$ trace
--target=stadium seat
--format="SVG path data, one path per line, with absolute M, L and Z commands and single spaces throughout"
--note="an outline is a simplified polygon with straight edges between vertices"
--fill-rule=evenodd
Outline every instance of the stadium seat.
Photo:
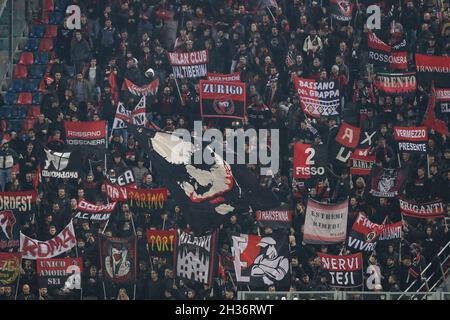
M 31 93 L 29 92 L 21 92 L 18 97 L 17 102 L 18 105 L 27 105 L 32 104 L 32 100 L 33 98 Z
M 41 80 L 37 79 L 30 79 L 26 81 L 25 82 L 24 87 L 24 91 L 30 92 L 34 92 L 38 91 L 40 83 Z
M 35 119 L 31 119 L 27 118 L 23 123 L 21 130 L 23 132 L 28 132 L 28 130 L 33 128 L 34 127 Z
M 45 92 L 46 88 L 46 84 L 44 79 L 40 80 L 38 91 L 42 93 Z
M 33 64 L 34 60 L 34 56 L 32 52 L 22 52 L 19 59 L 18 63 L 21 64 L 25 65 L 29 65 Z
M 24 87 L 26 84 L 23 80 L 19 79 L 15 79 L 17 80 L 12 80 L 11 84 L 8 90 L 9 92 L 18 93 L 24 90 Z
M 39 48 L 39 39 L 35 38 L 29 38 L 24 49 L 24 51 L 28 51 L 30 52 L 37 51 Z
M 40 106 L 38 105 L 32 105 L 34 106 L 30 106 L 28 110 L 28 114 L 27 118 L 31 119 L 35 119 L 38 118 L 41 112 L 40 111 Z
M 45 0 L 44 5 L 44 10 L 47 11 L 53 11 L 55 7 L 54 2 L 53 0 Z
M 48 38 L 43 38 L 40 43 L 39 48 L 39 52 L 47 52 L 52 51 L 54 47 L 53 40 L 54 39 Z
M 0 108 L 0 119 L 4 120 L 7 119 L 11 118 L 11 113 L 14 106 L 5 105 L 1 107 Z
M 70 1 L 68 0 L 54 0 L 54 10 L 57 11 L 61 11 L 61 12 L 65 10 L 66 8 L 70 3 Z
M 32 38 L 40 38 L 44 37 L 44 34 L 46 30 L 44 26 L 40 26 L 36 25 L 35 26 L 34 25 L 29 33 L 29 37 Z
M 16 104 L 18 94 L 11 92 L 7 92 L 4 97 L 4 100 L 5 104 L 10 105 L 12 105 Z
M 54 11 L 49 15 L 48 24 L 53 25 L 62 25 L 64 21 L 64 15 L 59 11 Z
M 28 74 L 28 70 L 26 65 L 23 65 L 19 64 L 14 67 L 13 75 L 13 79 L 23 79 L 27 78 Z
M 43 65 L 47 65 L 49 61 L 49 53 L 47 52 L 39 52 L 35 54 L 35 59 L 34 63 L 37 64 Z
M 73 77 L 75 76 L 75 72 L 76 72 L 75 66 L 67 66 L 67 70 L 68 74 L 69 77 Z
M 42 101 L 42 96 L 41 94 L 37 92 L 37 93 L 32 94 L 32 104 L 35 105 L 40 105 Z
M 58 26 L 54 25 L 48 25 L 46 28 L 44 37 L 47 38 L 53 38 L 57 37 L 58 30 Z
M 32 65 L 31 67 L 30 65 L 28 77 L 32 79 L 40 79 L 43 77 L 46 66 L 40 65 Z

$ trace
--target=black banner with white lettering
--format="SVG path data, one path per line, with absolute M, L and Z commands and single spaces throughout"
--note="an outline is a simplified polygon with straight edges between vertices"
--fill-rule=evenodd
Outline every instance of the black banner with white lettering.
M 208 52 L 206 49 L 201 51 L 189 52 L 169 52 L 168 55 L 169 61 L 172 66 L 175 78 L 194 78 L 203 77 L 207 76 Z
M 406 127 L 394 126 L 394 138 L 397 142 L 399 152 L 410 152 L 427 153 L 428 134 L 426 127 Z
M 363 278 L 362 274 L 363 266 L 363 258 L 361 253 L 343 256 L 337 255 L 331 255 L 320 253 L 318 255 L 323 269 L 328 272 L 329 283 L 332 287 L 345 288 L 355 288 L 363 285 Z
M 378 237 L 379 237 L 383 229 L 383 225 L 376 224 L 372 222 L 365 216 L 359 213 L 357 218 L 353 225 L 351 230 L 346 244 L 348 248 L 352 251 L 359 252 L 359 251 L 368 252 L 373 252 L 376 246 Z
M 97 205 L 81 199 L 77 206 L 77 210 L 74 216 L 74 218 L 91 221 L 92 222 L 103 222 L 108 221 L 111 215 L 114 211 L 118 202 L 112 202 L 105 205 Z
M 57 289 L 81 289 L 81 285 L 82 259 L 80 258 L 55 258 L 51 259 L 37 259 L 36 266 L 39 286 L 40 288 Z
M 352 18 L 353 11 L 354 5 L 351 0 L 330 0 L 330 11 L 332 18 L 341 21 L 347 22 L 351 20 Z
M 376 65 L 386 68 L 389 70 L 396 69 L 405 70 L 408 68 L 407 55 L 407 51 L 399 51 L 395 50 L 378 38 L 375 33 L 369 30 L 368 33 L 368 45 L 369 61 Z
M 288 205 L 284 205 L 277 208 L 269 210 L 260 210 L 256 211 L 256 220 L 259 226 L 264 227 L 269 227 L 275 229 L 289 229 L 292 224 L 292 211 Z
M 216 249 L 216 233 L 198 237 L 178 229 L 176 253 L 176 259 L 175 263 L 176 269 L 176 275 L 181 278 L 192 281 L 204 284 L 211 285 L 214 276 Z

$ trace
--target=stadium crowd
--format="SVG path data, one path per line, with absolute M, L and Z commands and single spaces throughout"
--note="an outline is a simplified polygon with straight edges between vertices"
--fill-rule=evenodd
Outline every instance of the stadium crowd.
M 49 81 L 41 105 L 41 113 L 33 128 L 25 132 L 3 132 L 0 160 L 12 154 L 15 164 L 0 161 L 0 186 L 2 191 L 33 191 L 43 145 L 55 150 L 65 145 L 64 121 L 107 121 L 110 135 L 107 165 L 108 174 L 120 174 L 124 168 L 132 168 L 139 188 L 162 187 L 161 178 L 134 137 L 125 129 L 111 130 L 116 112 L 116 104 L 108 74 L 116 73 L 120 97 L 126 108 L 132 111 L 138 100 L 127 90 L 121 90 L 124 77 L 141 86 L 159 77 L 160 83 L 157 95 L 147 97 L 146 118 L 168 133 L 179 128 L 192 129 L 193 121 L 200 120 L 198 79 L 175 79 L 166 52 L 208 50 L 208 72 L 228 74 L 238 71 L 247 88 L 246 117 L 242 122 L 221 119 L 203 120 L 205 128 L 218 127 L 271 128 L 280 130 L 280 172 L 273 176 L 258 176 L 257 166 L 251 167 L 262 184 L 273 191 L 280 202 L 290 205 L 293 211 L 293 224 L 289 231 L 291 278 L 290 291 L 328 291 L 332 289 L 317 257 L 318 252 L 331 254 L 346 253 L 345 245 L 307 245 L 302 241 L 307 198 L 327 203 L 349 198 L 348 230 L 360 212 L 381 225 L 387 216 L 392 223 L 402 220 L 398 203 L 392 199 L 374 197 L 369 193 L 370 177 L 350 175 L 347 167 L 331 167 L 324 176 L 304 181 L 293 179 L 293 145 L 297 142 L 316 144 L 328 143 L 328 133 L 345 119 L 354 117 L 359 128 L 376 131 L 374 150 L 377 166 L 388 168 L 408 167 L 405 198 L 424 202 L 439 198 L 448 206 L 450 199 L 450 141 L 444 136 L 430 129 L 427 156 L 397 151 L 392 135 L 393 126 L 416 126 L 421 124 L 429 101 L 431 84 L 420 84 L 412 97 L 397 95 L 383 96 L 374 89 L 374 70 L 367 58 L 367 6 L 376 2 L 382 9 L 382 28 L 376 33 L 384 42 L 393 45 L 406 38 L 409 69 L 414 69 L 414 53 L 450 56 L 450 13 L 448 3 L 437 1 L 358 0 L 352 21 L 344 23 L 331 18 L 329 0 L 279 0 L 271 2 L 251 0 L 234 1 L 206 0 L 73 0 L 81 9 L 81 30 L 69 30 L 63 25 L 59 26 Z M 122 204 L 107 224 L 94 225 L 86 221 L 73 220 L 77 239 L 77 253 L 73 249 L 68 256 L 83 258 L 82 286 L 84 299 L 162 299 L 237 299 L 237 290 L 231 253 L 232 236 L 240 233 L 271 234 L 271 228 L 259 228 L 255 221 L 255 212 L 249 212 L 231 216 L 219 229 L 219 247 L 225 276 L 216 278 L 212 287 L 178 280 L 169 261 L 149 256 L 146 247 L 147 228 L 190 229 L 178 204 L 170 197 L 165 209 L 131 212 L 127 204 Z M 373 254 L 364 254 L 364 264 L 379 266 L 381 283 L 373 291 L 403 291 L 417 279 L 409 271 L 412 264 L 419 274 L 450 239 L 449 229 L 444 219 L 409 219 L 404 221 L 401 245 L 378 246 Z M 37 209 L 34 215 L 20 222 L 22 232 L 33 239 L 48 240 L 61 231 L 71 220 L 80 199 L 106 205 L 104 163 L 99 161 L 76 183 L 51 183 L 39 190 Z M 136 287 L 103 288 L 97 234 L 104 231 L 107 235 L 125 238 L 136 233 L 138 238 L 137 258 L 138 264 Z M 332 79 L 338 81 L 343 104 L 342 115 L 311 120 L 302 109 L 292 81 L 292 74 L 312 79 Z M 53 291 L 38 286 L 35 261 L 23 260 L 19 285 L 0 287 L 0 300 L 60 299 L 79 299 L 80 292 L 68 289 Z M 75 73 L 71 78 L 67 68 L 75 65 Z M 276 286 L 266 286 L 265 291 L 277 291 Z M 20 170 L 16 172 L 11 168 L 18 163 Z M 154 74 L 144 73 L 151 68 Z

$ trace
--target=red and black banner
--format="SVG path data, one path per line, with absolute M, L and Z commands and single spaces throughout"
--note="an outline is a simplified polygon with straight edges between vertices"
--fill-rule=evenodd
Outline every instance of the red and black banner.
M 433 81 L 432 84 L 431 93 L 423 121 L 422 125 L 426 126 L 426 127 L 434 130 L 444 136 L 449 136 L 450 134 L 447 123 L 438 117 L 438 113 L 436 111 L 436 90 Z
M 201 50 L 203 51 L 187 52 L 169 52 L 168 55 L 169 61 L 172 66 L 175 78 L 196 78 L 203 77 L 207 76 L 208 50 Z
M 428 135 L 426 127 L 408 127 L 394 126 L 394 138 L 398 144 L 398 148 L 400 152 L 413 152 L 426 153 L 427 149 Z
M 347 240 L 347 247 L 354 251 L 374 252 L 378 238 L 383 230 L 383 225 L 373 223 L 365 216 L 359 213 L 357 218 L 353 225 Z
M 376 34 L 369 30 L 368 35 L 369 60 L 376 65 L 386 67 L 389 69 L 395 69 L 406 70 L 408 67 L 407 55 L 407 51 L 395 51 L 388 45 L 376 36 Z
M 360 128 L 351 125 L 344 122 L 340 125 L 339 131 L 336 137 L 336 141 L 340 144 L 346 147 L 350 148 L 354 148 L 359 144 L 361 131 Z
M 347 22 L 351 20 L 352 18 L 353 11 L 354 7 L 353 1 L 351 0 L 330 0 L 330 11 L 332 18 L 337 20 L 339 21 L 343 21 Z
M 200 80 L 200 105 L 202 118 L 230 118 L 243 119 L 245 116 L 246 91 L 244 82 L 224 82 L 204 80 Z
M 353 288 L 363 286 L 363 260 L 362 253 L 357 253 L 357 254 L 342 256 L 344 255 L 331 255 L 320 253 L 318 255 L 323 269 L 327 271 L 331 280 L 329 283 L 332 287 L 347 288 Z
M 435 99 L 437 105 L 439 106 L 438 111 L 441 113 L 450 113 L 450 88 L 442 88 L 438 89 L 435 89 L 436 98 Z
M 128 203 L 131 209 L 139 209 L 152 210 L 150 209 L 158 210 L 163 209 L 168 196 L 168 192 L 167 188 L 143 189 L 128 188 L 126 188 Z
M 404 187 L 404 185 L 406 178 L 406 172 L 402 170 L 398 169 L 390 169 L 373 167 L 375 168 L 372 172 L 372 183 L 370 192 L 374 197 L 378 197 L 393 198 L 399 195 L 400 190 Z
M 384 241 L 389 242 L 396 241 L 400 241 L 402 237 L 402 221 L 399 221 L 399 222 L 388 224 L 383 225 L 383 228 L 381 233 L 378 239 L 378 241 Z
M 159 257 L 168 258 L 171 262 L 175 253 L 175 249 L 177 241 L 177 230 L 165 230 L 147 229 L 147 240 L 149 253 L 150 257 Z
M 60 259 L 38 259 L 36 264 L 39 287 L 42 288 L 54 289 L 58 288 L 79 289 L 81 288 L 82 259 L 80 258 L 62 258 Z
M 231 74 L 211 73 L 208 72 L 207 76 L 207 80 L 209 81 L 228 82 L 241 82 L 240 76 L 240 72 L 235 72 Z
M 370 153 L 370 149 L 355 149 L 355 150 L 350 157 L 350 173 L 353 175 L 364 175 L 362 176 L 370 175 L 373 166 L 376 160 L 376 156 Z
M 434 81 L 437 87 L 446 88 L 450 88 L 450 57 L 442 56 L 425 55 L 416 53 L 415 57 L 417 73 L 419 80 L 424 83 L 430 83 Z
M 29 219 L 34 212 L 37 195 L 36 191 L 21 191 L 19 192 L 0 192 L 0 251 L 8 251 L 11 249 L 17 249 L 20 244 L 20 236 L 21 222 Z
M 79 219 L 83 220 L 87 220 L 91 222 L 103 222 L 108 221 L 111 215 L 114 211 L 118 202 L 112 202 L 105 205 L 97 205 L 81 199 L 77 206 L 77 211 L 73 217 Z
M 21 267 L 21 253 L 13 253 L 7 252 L 9 253 L 0 253 L 0 286 L 5 286 L 10 285 L 16 282 L 19 276 Z
M 67 145 L 77 146 L 86 145 L 106 148 L 106 120 L 99 120 L 101 121 L 81 122 L 70 122 L 66 121 L 64 122 L 66 141 Z
M 101 233 L 99 236 L 100 241 L 99 245 L 101 266 L 104 279 L 117 283 L 128 283 L 136 280 L 136 273 L 137 261 L 136 252 L 137 240 L 135 236 L 131 237 L 127 239 L 114 237 L 108 237 Z
M 135 84 L 129 80 L 125 78 L 122 86 L 122 90 L 124 90 L 128 89 L 131 94 L 138 96 L 143 96 L 156 95 L 158 91 L 159 85 L 159 80 L 158 78 L 154 80 L 148 84 L 141 86 L 139 86 Z
M 105 184 L 106 188 L 106 192 L 107 196 L 110 200 L 115 201 L 123 202 L 128 200 L 128 189 L 137 189 L 137 184 L 132 170 L 128 169 L 119 175 L 114 177 L 110 176 L 107 176 L 107 180 Z
M 444 203 L 440 200 L 435 201 L 431 202 L 422 203 L 418 203 L 409 200 L 399 199 L 400 209 L 403 216 L 405 216 L 423 219 L 427 219 L 444 218 L 446 210 Z
M 306 114 L 312 117 L 319 118 L 322 116 L 334 116 L 340 114 L 340 93 L 338 83 L 335 81 L 324 81 L 301 78 L 295 75 L 293 79 L 296 91 L 299 96 L 301 107 Z
M 327 155 L 325 146 L 297 143 L 294 146 L 294 162 L 293 160 L 294 168 L 293 177 L 301 179 L 309 179 L 313 176 L 320 176 L 325 174 L 325 168 L 327 160 Z
M 256 211 L 256 220 L 258 225 L 262 227 L 269 227 L 273 229 L 289 229 L 292 224 L 292 211 L 287 204 L 274 209 L 268 210 L 260 210 Z
M 416 72 L 407 72 L 405 73 L 377 73 L 376 78 L 375 85 L 379 92 L 383 93 L 386 95 L 393 95 L 391 94 L 406 96 L 410 96 L 414 95 L 417 87 Z

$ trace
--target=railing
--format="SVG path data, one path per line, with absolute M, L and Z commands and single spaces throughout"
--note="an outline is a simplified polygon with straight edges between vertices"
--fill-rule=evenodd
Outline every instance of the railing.
M 401 296 L 401 300 L 450 300 L 450 292 L 429 292 L 423 293 L 386 292 L 340 291 L 317 291 L 299 292 L 295 291 L 291 292 L 272 292 L 250 291 L 238 291 L 238 300 L 399 300 Z
M 424 292 L 422 291 L 432 292 L 442 283 L 444 282 L 450 269 L 447 263 L 449 262 L 450 258 L 450 242 L 448 242 L 439 252 L 433 260 L 427 266 L 421 273 L 419 278 L 413 281 L 409 287 L 405 290 L 404 294 L 418 294 Z M 410 292 L 413 288 L 418 287 L 414 292 Z M 403 298 L 402 294 L 399 299 Z

